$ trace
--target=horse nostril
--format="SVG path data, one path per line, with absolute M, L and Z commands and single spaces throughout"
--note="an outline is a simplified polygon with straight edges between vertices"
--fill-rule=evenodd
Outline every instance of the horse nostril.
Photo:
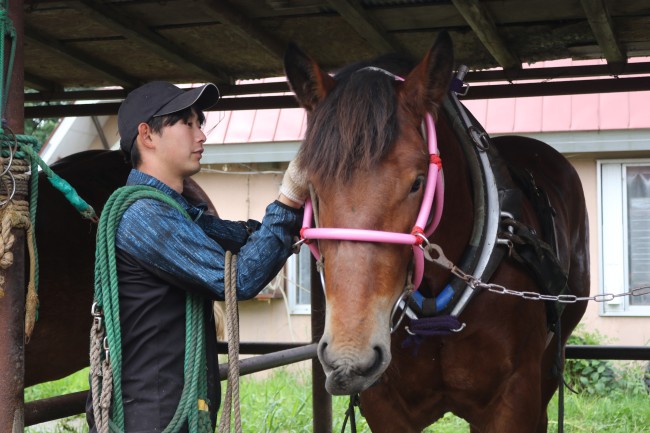
M 322 340 L 321 341 L 318 346 L 317 351 L 318 357 L 321 361 L 321 362 L 326 364 L 329 365 L 329 361 L 327 358 L 326 353 L 328 345 L 327 341 Z
M 381 346 L 374 346 L 373 349 L 374 355 L 374 359 L 369 363 L 367 368 L 361 373 L 364 375 L 371 376 L 375 372 L 381 368 L 385 358 L 384 351 Z
M 384 349 L 380 346 L 376 346 L 372 349 L 375 351 L 376 357 L 376 362 L 382 362 L 384 358 Z

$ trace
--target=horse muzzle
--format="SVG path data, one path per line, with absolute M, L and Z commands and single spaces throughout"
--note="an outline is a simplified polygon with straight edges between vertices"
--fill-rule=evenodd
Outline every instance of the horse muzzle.
M 328 339 L 325 335 L 318 344 L 318 356 L 326 375 L 325 389 L 332 395 L 348 395 L 360 392 L 368 388 L 376 382 L 390 364 L 391 357 L 389 344 L 375 344 L 364 350 L 354 349 L 349 347 L 337 349 L 328 343 Z

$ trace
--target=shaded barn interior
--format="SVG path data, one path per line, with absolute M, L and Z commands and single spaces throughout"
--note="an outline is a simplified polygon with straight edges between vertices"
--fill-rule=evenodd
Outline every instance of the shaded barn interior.
M 421 57 L 440 30 L 449 30 L 454 43 L 457 63 L 467 65 L 472 72 L 499 67 L 504 70 L 469 73 L 469 82 L 531 79 L 546 85 L 549 80 L 574 76 L 587 77 L 602 76 L 617 77 L 617 91 L 649 89 L 650 81 L 633 75 L 650 72 L 650 63 L 627 63 L 628 58 L 650 55 L 650 3 L 645 0 L 407 0 L 172 0 L 164 1 L 142 0 L 29 0 L 24 2 L 24 74 L 27 105 L 41 105 L 27 108 L 25 117 L 114 114 L 119 104 L 110 103 L 74 108 L 69 107 L 70 100 L 120 101 L 129 89 L 149 80 L 166 80 L 178 83 L 215 82 L 226 96 L 249 95 L 237 101 L 224 99 L 218 109 L 279 108 L 296 106 L 292 97 L 258 98 L 250 95 L 287 90 L 286 82 L 238 85 L 236 80 L 283 76 L 282 59 L 287 42 L 294 42 L 326 68 L 333 70 L 349 62 L 395 51 L 407 53 L 415 59 Z M 608 63 L 601 66 L 539 69 L 532 72 L 521 65 L 560 58 L 603 59 Z

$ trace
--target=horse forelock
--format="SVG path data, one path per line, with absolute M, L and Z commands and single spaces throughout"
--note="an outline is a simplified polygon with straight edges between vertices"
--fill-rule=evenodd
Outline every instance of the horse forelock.
M 397 102 L 394 78 L 380 71 L 364 68 L 371 65 L 394 71 L 396 66 L 374 62 L 366 62 L 353 65 L 341 71 L 335 77 L 337 83 L 331 94 L 309 114 L 308 125 L 299 156 L 301 165 L 311 179 L 322 184 L 330 184 L 335 180 L 347 182 L 357 170 L 370 170 L 387 155 L 399 133 L 399 126 L 397 118 Z

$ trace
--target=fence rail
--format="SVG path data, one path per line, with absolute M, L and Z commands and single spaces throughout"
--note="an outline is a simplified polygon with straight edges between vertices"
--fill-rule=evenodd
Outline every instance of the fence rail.
M 316 343 L 307 344 L 303 343 L 240 343 L 240 354 L 259 355 L 254 357 L 242 359 L 240 363 L 240 374 L 245 375 L 290 364 L 297 362 L 311 359 L 316 357 Z M 82 391 L 74 393 L 25 403 L 25 427 L 83 413 L 88 391 Z M 566 348 L 566 358 L 571 359 L 635 360 L 650 360 L 650 347 L 622 346 L 600 346 L 570 345 Z M 219 371 L 221 380 L 227 379 L 228 364 L 220 364 Z M 218 343 L 219 353 L 227 353 L 227 345 L 224 343 Z

